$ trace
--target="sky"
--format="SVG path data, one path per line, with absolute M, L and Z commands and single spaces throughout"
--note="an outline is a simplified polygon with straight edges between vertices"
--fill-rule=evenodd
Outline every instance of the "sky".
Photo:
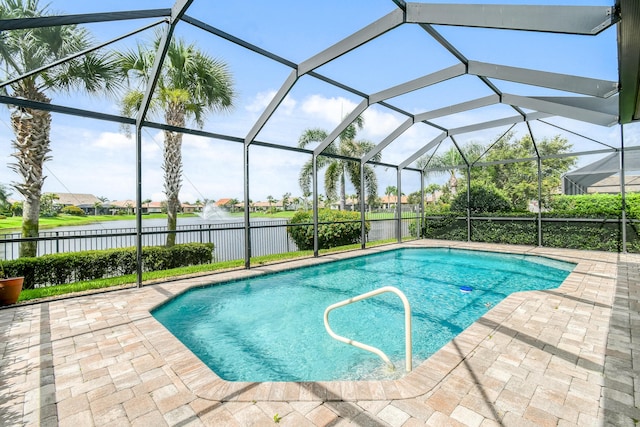
M 227 2 L 195 0 L 186 14 L 294 63 L 302 62 L 396 9 L 391 0 L 260 1 Z M 118 124 L 57 114 L 52 117 L 51 149 L 52 160 L 46 162 L 44 192 L 88 193 L 111 200 L 134 199 L 136 194 L 135 143 Z M 438 26 L 434 27 L 470 60 L 616 81 L 618 70 L 615 26 L 595 37 Z M 405 24 L 318 68 L 316 72 L 368 94 L 456 65 L 458 61 L 416 25 Z M 203 130 L 244 139 L 292 69 L 185 23 L 178 24 L 174 35 L 195 43 L 201 50 L 227 63 L 232 73 L 237 94 L 231 111 L 208 115 Z M 305 129 L 318 128 L 331 131 L 362 99 L 310 76 L 302 76 L 255 139 L 293 147 Z M 239 143 L 185 135 L 183 142 L 183 183 L 180 200 L 187 203 L 206 199 L 243 198 L 243 146 Z M 254 146 L 250 148 L 249 197 L 254 201 L 265 201 L 269 195 L 279 200 L 287 192 L 294 197 L 303 195 L 297 181 L 301 167 L 310 157 L 305 154 Z M 463 76 L 387 101 L 413 114 L 493 94 L 477 77 Z M 604 148 L 599 142 L 620 146 L 620 127 L 603 127 L 558 117 L 531 124 L 535 138 L 560 135 L 569 139 L 577 152 Z M 143 130 L 142 198 L 163 201 L 162 132 L 147 128 Z M 382 163 L 400 164 L 441 132 L 424 124 L 415 124 L 383 151 Z M 395 130 L 408 117 L 376 104 L 363 113 L 365 125 L 356 138 L 378 143 Z M 91 97 L 81 93 L 53 93 L 52 103 L 120 115 L 119 95 Z M 447 129 L 517 114 L 512 108 L 500 104 L 432 120 Z M 132 3 L 119 0 L 104 2 L 80 2 L 76 0 L 51 0 L 50 9 L 61 14 L 125 11 Z M 0 185 L 18 181 L 18 176 L 10 169 L 12 132 L 7 108 L 0 106 Z M 99 44 L 156 21 L 151 19 L 85 25 Z M 568 94 L 551 90 L 501 81 L 495 83 L 503 92 L 529 96 Z M 504 127 L 457 136 L 455 140 L 463 145 L 471 140 L 488 145 L 508 129 Z M 395 168 L 375 167 L 380 195 L 397 182 Z M 125 50 L 153 39 L 153 29 L 111 45 L 112 49 Z M 419 189 L 420 181 L 417 173 L 402 173 L 402 191 L 406 194 Z M 136 0 L 135 9 L 170 8 L 173 3 L 169 0 Z M 625 126 L 626 145 L 640 145 L 638 125 Z M 580 5 L 608 6 L 611 1 L 583 0 Z M 525 136 L 527 129 L 522 123 L 513 129 L 517 137 Z M 484 1 L 466 2 L 528 4 L 532 1 Z M 598 156 L 580 156 L 580 165 L 593 162 Z M 448 137 L 438 150 L 446 151 L 453 143 Z M 561 1 L 540 0 L 536 4 L 567 4 Z M 162 121 L 162 116 L 151 116 L 151 120 Z M 435 0 L 431 3 L 457 3 Z M 437 182 L 445 177 L 431 177 Z

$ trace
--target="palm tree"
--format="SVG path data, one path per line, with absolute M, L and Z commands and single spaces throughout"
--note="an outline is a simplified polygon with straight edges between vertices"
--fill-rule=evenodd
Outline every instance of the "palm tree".
M 391 202 L 390 200 L 392 195 L 397 195 L 397 188 L 394 186 L 387 186 L 385 190 L 385 193 L 387 205 L 388 208 L 391 208 Z
M 21 182 L 13 183 L 13 187 L 24 197 L 22 221 L 22 237 L 38 237 L 41 193 L 44 180 L 43 163 L 51 159 L 50 150 L 51 112 L 23 107 L 15 107 L 11 113 L 11 125 L 16 137 L 11 144 L 15 151 L 12 155 L 17 161 L 9 166 L 20 176 Z M 93 41 L 87 30 L 75 25 L 33 28 L 1 32 L 0 41 L 0 59 L 5 81 L 51 64 L 90 47 Z M 68 92 L 79 89 L 91 93 L 112 92 L 118 86 L 117 71 L 111 54 L 90 53 L 11 83 L 6 91 L 11 96 L 50 104 L 52 93 Z M 0 0 L 0 19 L 30 18 L 51 15 L 46 5 L 41 7 L 38 0 Z M 20 244 L 20 256 L 36 256 L 37 241 L 27 241 Z
M 287 208 L 290 203 L 291 194 L 290 192 L 286 192 L 282 197 L 282 202 L 283 210 L 287 212 Z
M 470 142 L 468 145 L 462 146 L 460 151 L 454 146 L 445 152 L 439 155 L 435 154 L 430 157 L 424 156 L 417 160 L 417 164 L 418 168 L 423 169 L 428 166 L 429 169 L 438 169 L 425 172 L 437 174 L 449 173 L 449 179 L 447 184 L 449 189 L 454 196 L 457 192 L 457 184 L 458 180 L 456 176 L 456 170 L 465 163 L 464 158 L 471 162 L 477 160 L 485 151 L 485 146 L 475 142 Z
M 230 210 L 232 213 L 235 212 L 237 206 L 240 202 L 237 198 L 233 198 L 226 204 L 229 206 Z
M 209 56 L 201 51 L 193 44 L 186 44 L 182 39 L 174 40 L 170 43 L 164 64 L 157 82 L 157 88 L 150 106 L 150 113 L 163 112 L 166 124 L 183 128 L 189 120 L 193 119 L 197 126 L 202 128 L 206 114 L 210 112 L 227 110 L 231 107 L 234 96 L 232 77 L 225 63 Z M 144 88 L 148 85 L 160 39 L 159 35 L 151 45 L 139 44 L 136 50 L 131 50 L 119 55 L 119 62 L 123 72 L 134 87 L 128 90 L 122 101 L 122 110 L 125 115 L 134 115 L 139 109 L 144 96 Z M 168 232 L 166 246 L 175 245 L 175 233 L 177 222 L 177 213 L 180 205 L 179 198 L 182 182 L 182 133 L 164 130 L 164 189 L 167 200 L 167 210 Z
M 276 202 L 276 200 L 272 195 L 268 195 L 267 198 L 267 200 L 269 204 L 269 210 L 271 213 L 272 209 L 272 204 Z
M 11 202 L 10 204 L 8 198 L 11 194 L 10 190 L 7 185 L 2 184 L 0 184 L 0 214 L 9 211 L 11 207 Z
M 318 169 L 326 167 L 324 183 L 327 198 L 333 200 L 338 199 L 337 192 L 339 188 L 340 209 L 344 211 L 346 203 L 346 180 L 347 176 L 356 190 L 358 200 L 360 200 L 361 185 L 360 164 L 356 161 L 351 161 L 325 156 L 318 156 L 317 161 Z M 333 154 L 345 157 L 361 157 L 375 147 L 373 143 L 363 140 L 355 141 L 357 129 L 362 129 L 364 122 L 363 117 L 359 117 L 341 133 L 337 141 L 333 141 L 324 151 L 325 154 Z M 364 171 L 365 191 L 367 195 L 367 203 L 370 205 L 374 203 L 377 196 L 377 180 L 375 172 L 371 166 L 365 164 Z M 320 142 L 328 138 L 328 133 L 321 129 L 306 129 L 300 137 L 298 146 L 303 148 L 313 142 Z M 313 170 L 312 159 L 304 164 L 299 177 L 299 183 L 304 194 L 311 194 L 310 188 Z M 379 162 L 381 157 L 379 153 L 371 160 Z

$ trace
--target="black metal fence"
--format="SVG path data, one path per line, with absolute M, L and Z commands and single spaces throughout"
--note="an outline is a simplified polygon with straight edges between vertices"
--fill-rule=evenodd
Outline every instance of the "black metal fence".
M 27 240 L 36 240 L 38 243 L 37 256 L 50 254 L 131 247 L 136 245 L 137 232 L 135 228 L 116 228 L 106 229 L 102 228 L 94 230 L 45 231 L 40 233 L 38 238 L 23 239 L 20 233 L 0 234 L 0 259 L 18 259 L 20 242 Z M 244 259 L 245 253 L 245 227 L 243 222 L 186 225 L 178 226 L 176 232 L 176 243 L 214 243 L 214 261 L 226 261 Z M 279 254 L 297 251 L 298 247 L 287 232 L 288 219 L 263 221 L 250 221 L 251 256 L 261 256 Z M 397 239 L 397 219 L 373 219 L 367 238 L 367 242 L 383 241 Z M 141 236 L 143 246 L 160 246 L 165 244 L 167 232 L 166 226 L 156 226 L 152 227 L 142 227 Z M 402 218 L 402 238 L 410 237 L 410 223 L 419 220 L 415 218 Z

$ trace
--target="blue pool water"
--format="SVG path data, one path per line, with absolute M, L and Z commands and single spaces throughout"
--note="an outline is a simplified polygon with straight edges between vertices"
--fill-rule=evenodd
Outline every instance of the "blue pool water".
M 336 333 L 379 348 L 389 356 L 398 369 L 392 374 L 378 356 L 332 339 L 324 329 L 323 312 L 329 305 L 384 286 L 395 286 L 407 295 L 412 309 L 413 363 L 416 367 L 512 292 L 558 288 L 573 268 L 574 264 L 539 257 L 436 248 L 411 248 L 396 250 L 210 286 L 192 289 L 154 310 L 152 315 L 188 347 L 221 378 L 231 381 L 305 381 L 395 378 L 404 374 L 404 311 L 400 300 L 395 294 L 385 294 L 334 310 L 330 315 L 330 325 Z

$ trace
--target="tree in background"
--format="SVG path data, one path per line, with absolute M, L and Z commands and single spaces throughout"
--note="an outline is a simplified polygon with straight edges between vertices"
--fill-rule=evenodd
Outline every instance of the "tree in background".
M 513 162 L 473 168 L 472 177 L 474 184 L 485 185 L 493 185 L 507 196 L 515 209 L 520 210 L 526 210 L 530 201 L 538 199 L 538 171 L 536 160 Z M 536 157 L 536 147 L 541 157 L 552 156 L 569 152 L 572 146 L 567 139 L 556 136 L 551 139 L 545 138 L 536 142 L 535 148 L 531 137 L 526 135 L 519 139 L 514 139 L 513 134 L 509 134 L 497 141 L 482 161 L 491 162 L 508 159 L 522 159 Z M 573 167 L 577 161 L 576 157 L 545 158 L 542 162 L 541 177 L 542 200 L 545 204 L 552 195 L 559 192 L 561 185 L 561 176 Z
M 11 210 L 11 204 L 8 199 L 8 198 L 11 194 L 9 187 L 3 184 L 0 184 L 0 214 L 8 214 Z
M 317 156 L 317 169 L 325 168 L 324 186 L 326 195 L 329 200 L 339 200 L 340 210 L 345 210 L 346 200 L 346 181 L 347 177 L 355 188 L 359 201 L 361 196 L 360 162 L 351 161 L 325 156 Z M 357 130 L 362 129 L 364 122 L 363 117 L 359 117 L 342 132 L 337 140 L 332 142 L 324 151 L 325 154 L 332 154 L 347 157 L 361 157 L 375 147 L 373 143 L 363 140 L 356 140 Z M 377 197 L 377 180 L 374 169 L 369 165 L 364 165 L 364 182 L 368 205 L 374 204 Z M 328 136 L 327 132 L 318 128 L 305 130 L 299 139 L 298 146 L 303 148 L 314 142 L 323 142 Z M 304 195 L 311 195 L 311 185 L 313 169 L 312 159 L 304 164 L 299 177 L 299 183 Z M 371 160 L 379 162 L 381 158 L 380 152 Z
M 233 198 L 226 204 L 228 205 L 230 210 L 232 213 L 235 212 L 236 208 L 236 204 L 237 206 L 240 202 L 237 198 Z
M 283 194 L 282 199 L 283 210 L 286 211 L 287 211 L 287 207 L 290 205 L 291 201 L 291 193 L 289 192 L 285 192 L 287 193 Z
M 503 192 L 491 184 L 485 184 L 481 185 L 473 184 L 470 189 L 469 206 L 468 204 L 470 214 L 491 213 L 496 212 L 503 213 L 512 211 L 512 206 L 510 202 Z M 467 197 L 466 192 L 461 192 L 452 200 L 450 208 L 452 212 L 466 212 L 467 208 Z
M 272 195 L 268 195 L 267 197 L 267 201 L 269 204 L 269 212 L 272 212 L 273 209 L 272 205 L 276 202 L 276 200 Z
M 9 166 L 20 176 L 21 182 L 13 183 L 13 187 L 24 197 L 22 213 L 22 237 L 38 237 L 41 208 L 40 202 L 44 180 L 43 163 L 51 159 L 50 150 L 51 112 L 23 107 L 13 107 L 11 114 L 11 126 L 15 136 L 11 146 L 16 150 L 12 155 L 17 161 Z M 5 31 L 0 35 L 0 56 L 3 82 L 62 59 L 92 46 L 92 38 L 86 29 L 73 25 L 33 28 Z M 9 84 L 9 95 L 49 104 L 51 93 L 65 93 L 80 89 L 89 93 L 108 93 L 117 88 L 119 81 L 112 55 L 93 52 Z M 38 0 L 0 0 L 0 19 L 32 18 L 51 15 L 47 5 L 40 5 Z M 37 241 L 25 241 L 20 243 L 20 257 L 36 256 Z
M 419 205 L 420 203 L 421 198 L 420 197 L 420 191 L 417 191 L 410 193 L 407 199 L 408 204 L 413 205 Z
M 424 156 L 417 160 L 417 164 L 418 168 L 423 169 L 427 168 L 425 171 L 426 175 L 434 174 L 436 175 L 448 173 L 450 178 L 447 183 L 448 189 L 448 193 L 454 196 L 458 193 L 458 179 L 456 175 L 456 170 L 461 169 L 462 176 L 466 176 L 466 166 L 464 158 L 468 161 L 474 161 L 481 156 L 485 149 L 483 145 L 476 142 L 471 142 L 464 146 L 460 147 L 461 153 L 457 147 L 453 146 L 448 150 L 440 154 L 436 153 L 431 156 Z
M 497 163 L 487 166 L 474 166 L 471 171 L 472 184 L 491 188 L 495 188 L 511 202 L 513 209 L 526 210 L 530 201 L 538 199 L 538 175 L 537 162 L 533 160 L 503 162 L 507 160 L 532 159 L 536 157 L 536 147 L 540 156 L 545 157 L 568 153 L 572 146 L 567 139 L 556 136 L 551 139 L 545 138 L 536 142 L 535 148 L 531 136 L 527 135 L 515 140 L 513 133 L 507 133 L 487 149 L 480 144 L 473 142 L 460 148 L 469 162 L 473 162 L 482 156 L 481 163 Z M 419 159 L 418 166 L 422 168 L 427 167 L 425 174 L 449 173 L 449 181 L 443 189 L 442 201 L 446 202 L 466 190 L 466 179 L 458 181 L 455 173 L 459 168 L 461 175 L 466 178 L 467 170 L 462 156 L 455 146 L 442 154 Z M 560 190 L 561 176 L 575 165 L 577 158 L 569 156 L 556 158 L 545 158 L 542 162 L 542 189 L 543 203 Z
M 192 119 L 198 127 L 202 128 L 206 114 L 215 111 L 223 111 L 232 107 L 234 93 L 232 77 L 227 65 L 201 51 L 193 44 L 187 44 L 181 39 L 174 39 L 170 43 L 164 63 L 157 82 L 157 87 L 150 106 L 150 113 L 163 112 L 166 124 L 183 128 Z M 134 115 L 140 108 L 149 81 L 160 40 L 158 36 L 152 44 L 138 44 L 137 49 L 119 54 L 118 60 L 123 74 L 127 76 L 130 86 L 122 101 L 122 110 L 125 115 Z M 168 232 L 166 246 L 170 247 L 175 244 L 175 232 L 177 225 L 177 215 L 180 206 L 179 195 L 182 184 L 182 157 L 181 152 L 183 133 L 164 130 L 164 189 L 166 197 Z
M 58 213 L 54 202 L 60 198 L 54 193 L 46 193 L 42 195 L 40 200 L 41 212 L 42 217 L 57 217 Z

